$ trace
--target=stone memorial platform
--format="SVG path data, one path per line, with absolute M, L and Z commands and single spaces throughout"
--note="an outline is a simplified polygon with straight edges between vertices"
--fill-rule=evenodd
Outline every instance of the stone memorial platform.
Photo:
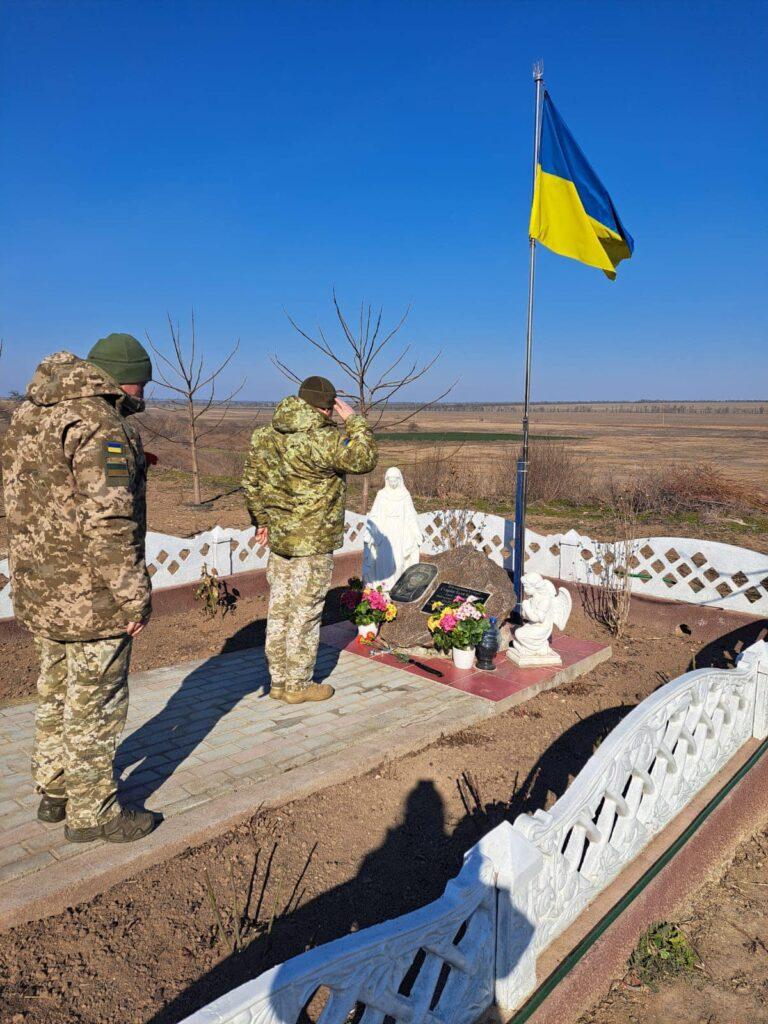
M 340 623 L 323 628 L 323 641 L 347 652 L 435 683 L 493 702 L 505 701 L 507 706 L 529 699 L 537 693 L 563 684 L 590 671 L 598 664 L 610 658 L 612 648 L 563 634 L 553 639 L 552 646 L 562 658 L 562 666 L 538 668 L 519 668 L 509 660 L 503 652 L 495 657 L 495 671 L 483 671 L 475 667 L 467 670 L 456 668 L 449 657 L 414 655 L 414 664 L 405 664 L 392 655 L 378 652 L 358 641 L 356 628 L 351 623 Z

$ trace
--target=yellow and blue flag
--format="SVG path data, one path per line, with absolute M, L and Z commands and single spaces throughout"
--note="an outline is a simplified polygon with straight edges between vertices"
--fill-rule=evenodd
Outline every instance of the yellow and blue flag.
M 634 241 L 622 224 L 611 198 L 557 111 L 546 91 L 543 102 L 540 150 L 535 175 L 534 193 L 529 230 L 530 236 L 557 253 L 603 270 L 609 278 L 615 279 L 615 269 L 621 261 L 633 255 Z

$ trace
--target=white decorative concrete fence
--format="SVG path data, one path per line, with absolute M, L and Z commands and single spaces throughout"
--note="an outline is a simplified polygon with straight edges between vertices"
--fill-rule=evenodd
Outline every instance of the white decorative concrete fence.
M 551 811 L 521 816 L 492 830 L 467 853 L 461 870 L 440 899 L 418 911 L 326 944 L 276 967 L 187 1018 L 185 1024 L 296 1024 L 308 1002 L 322 992 L 328 1000 L 319 1021 L 323 1024 L 344 1024 L 356 1010 L 361 1024 L 390 1020 L 396 1024 L 471 1024 L 494 1003 L 508 1013 L 520 1005 L 537 986 L 536 959 L 691 800 L 750 739 L 768 736 L 768 645 L 761 640 L 741 654 L 735 670 L 704 669 L 690 672 L 665 685 L 632 710 L 604 741 Z
M 199 580 L 203 565 L 221 575 L 226 575 L 266 568 L 269 550 L 256 544 L 254 527 L 242 530 L 217 526 L 189 538 L 185 538 L 149 531 L 146 540 L 146 561 L 154 590 L 191 583 Z M 348 511 L 346 515 L 344 544 L 340 553 L 362 551 L 365 517 Z M 0 561 L 0 619 L 11 617 L 13 612 L 8 563 L 6 559 Z
M 688 538 L 656 537 L 637 539 L 629 558 L 634 593 L 755 614 L 768 614 L 768 555 L 731 545 Z M 223 575 L 265 568 L 269 551 L 256 543 L 254 527 L 241 531 L 217 526 L 188 539 L 152 532 L 147 534 L 147 562 L 155 589 L 195 582 L 199 577 L 203 564 Z M 470 543 L 508 570 L 513 570 L 514 522 L 500 516 L 465 510 L 439 510 L 420 514 L 419 521 L 424 535 L 423 554 L 434 554 L 461 543 Z M 528 530 L 526 537 L 526 569 L 571 582 L 600 585 L 608 558 L 614 557 L 610 546 L 573 531 L 544 536 Z M 348 510 L 346 517 L 343 553 L 362 551 L 366 518 Z M 0 561 L 0 619 L 13 616 L 7 559 Z
M 768 614 L 768 555 L 737 546 L 691 538 L 669 537 L 648 537 L 633 540 L 628 560 L 635 594 L 761 615 Z M 546 576 L 583 584 L 601 585 L 606 569 L 606 560 L 616 556 L 612 545 L 597 541 L 574 530 L 544 536 L 527 529 L 526 534 L 526 568 Z M 422 514 L 419 518 L 425 538 L 424 553 L 436 553 L 456 543 L 457 537 L 472 544 L 509 570 L 513 570 L 514 522 L 496 515 L 460 510 L 442 510 Z

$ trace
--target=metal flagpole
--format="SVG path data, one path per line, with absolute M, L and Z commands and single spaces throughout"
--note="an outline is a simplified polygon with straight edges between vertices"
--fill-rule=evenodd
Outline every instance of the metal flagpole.
M 522 599 L 522 578 L 524 571 L 525 545 L 525 524 L 527 493 L 529 449 L 529 417 L 532 350 L 536 243 L 534 238 L 529 238 L 529 277 L 526 338 L 526 355 L 522 453 L 517 465 L 515 512 L 514 581 L 518 609 Z M 538 166 L 541 129 L 542 98 L 544 85 L 543 74 L 543 60 L 533 64 L 533 77 L 535 85 L 535 103 L 533 165 L 533 188 L 535 188 L 536 171 Z

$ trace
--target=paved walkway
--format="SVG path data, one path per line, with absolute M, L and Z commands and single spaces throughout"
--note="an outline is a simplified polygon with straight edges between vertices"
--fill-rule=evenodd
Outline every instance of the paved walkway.
M 38 798 L 28 776 L 34 724 L 34 703 L 0 708 L 0 926 L 53 911 L 101 890 L 126 875 L 218 833 L 259 806 L 294 799 L 432 741 L 442 733 L 462 728 L 533 694 L 519 695 L 498 704 L 388 664 L 339 649 L 338 627 L 326 634 L 330 643 L 321 645 L 315 678 L 329 680 L 338 690 L 333 701 L 291 707 L 267 697 L 269 680 L 263 649 L 253 649 L 132 675 L 128 723 L 117 754 L 121 800 L 147 806 L 162 813 L 164 821 L 148 840 L 126 845 L 66 843 L 61 825 L 45 825 L 35 819 Z
M 289 706 L 266 697 L 269 678 L 262 649 L 253 649 L 131 676 L 129 718 L 118 753 L 121 799 L 148 805 L 167 819 L 154 835 L 160 836 L 170 820 L 239 790 L 332 757 L 362 743 L 381 760 L 393 749 L 389 733 L 417 720 L 427 732 L 432 721 L 443 727 L 485 714 L 487 702 L 414 677 L 392 667 L 322 645 L 315 678 L 327 679 L 338 689 L 334 700 L 317 704 Z M 104 843 L 81 845 L 66 843 L 62 826 L 44 825 L 34 818 L 39 797 L 32 789 L 29 772 L 34 723 L 34 703 L 0 709 L 0 919 L 4 892 L 12 881 L 49 868 L 65 860 L 90 860 L 106 852 Z M 254 793 L 254 810 L 261 799 Z

